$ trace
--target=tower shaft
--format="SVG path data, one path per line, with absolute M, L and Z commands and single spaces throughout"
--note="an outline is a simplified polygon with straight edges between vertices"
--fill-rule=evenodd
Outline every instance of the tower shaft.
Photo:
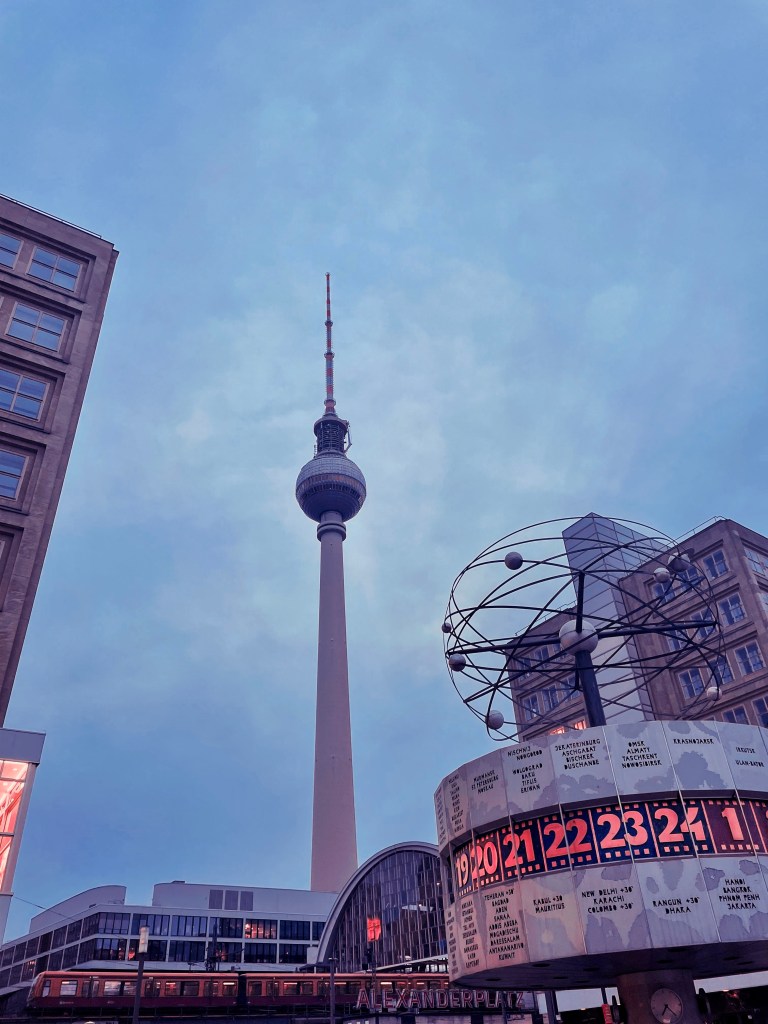
M 322 514 L 317 532 L 321 547 L 315 754 L 311 876 L 311 890 L 339 892 L 357 868 L 357 853 L 347 656 L 343 558 L 343 543 L 347 531 L 340 513 L 329 511 Z

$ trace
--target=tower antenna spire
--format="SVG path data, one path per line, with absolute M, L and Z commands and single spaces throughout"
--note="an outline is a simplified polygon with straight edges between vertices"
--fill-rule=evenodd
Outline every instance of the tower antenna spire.
M 333 377 L 333 365 L 334 353 L 332 347 L 332 330 L 333 322 L 331 318 L 330 277 L 330 273 L 326 273 L 326 318 L 325 322 L 326 332 L 326 350 L 325 354 L 326 368 L 326 385 L 325 414 L 335 414 L 334 382 Z

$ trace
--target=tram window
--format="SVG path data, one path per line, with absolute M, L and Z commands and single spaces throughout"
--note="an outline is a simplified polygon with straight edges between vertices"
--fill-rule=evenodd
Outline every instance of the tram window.
M 174 981 L 169 981 L 165 980 L 164 994 L 166 997 L 178 995 L 178 990 L 179 986 L 178 982 Z
M 262 995 L 262 985 L 261 981 L 253 981 L 249 983 L 248 992 L 249 996 L 255 997 Z
M 144 995 L 150 997 L 158 997 L 160 993 L 160 983 L 157 979 L 149 978 L 144 985 Z
M 283 996 L 295 996 L 299 994 L 299 986 L 297 982 L 283 982 Z
M 123 995 L 126 996 L 130 995 L 131 996 L 135 995 L 136 989 L 136 981 L 125 981 L 123 984 Z
M 209 997 L 216 997 L 218 994 L 218 986 L 216 982 L 207 980 L 203 984 L 204 996 Z
M 77 995 L 77 990 L 78 982 L 75 980 L 61 980 L 60 995 L 65 996 L 73 996 Z
M 119 996 L 121 993 L 121 981 L 105 980 L 103 984 L 103 994 L 106 996 Z
M 195 980 L 196 981 L 181 981 L 181 996 L 193 996 L 195 997 L 199 995 L 199 982 Z
M 305 995 L 313 995 L 314 987 L 312 982 L 299 982 L 299 993 Z
M 51 983 L 49 979 L 47 979 L 43 982 L 41 995 L 44 997 L 50 994 L 51 987 Z
M 224 981 L 222 984 L 222 995 L 227 997 L 234 996 L 236 992 L 236 982 Z

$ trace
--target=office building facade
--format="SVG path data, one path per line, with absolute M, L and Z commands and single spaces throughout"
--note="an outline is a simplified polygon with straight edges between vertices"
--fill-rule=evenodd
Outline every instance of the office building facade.
M 95 234 L 0 196 L 0 725 L 4 720 L 58 502 L 100 330 L 117 253 L 112 245 Z

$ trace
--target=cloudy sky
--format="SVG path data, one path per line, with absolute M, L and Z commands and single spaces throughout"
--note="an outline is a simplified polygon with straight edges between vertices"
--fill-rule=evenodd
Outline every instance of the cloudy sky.
M 95 884 L 124 883 L 137 903 L 164 879 L 302 888 L 308 883 L 319 545 L 292 495 L 296 474 L 312 453 L 312 426 L 323 400 L 324 273 L 332 271 L 338 412 L 352 422 L 353 457 L 367 476 L 370 496 L 345 543 L 351 690 L 361 860 L 396 840 L 435 838 L 431 794 L 443 774 L 487 749 L 487 736 L 455 696 L 443 664 L 440 623 L 455 574 L 491 540 L 531 521 L 592 511 L 647 522 L 674 536 L 720 514 L 766 532 L 766 138 L 768 7 L 764 0 L 478 0 L 6 0 L 0 6 L 1 192 L 103 234 L 121 250 L 99 348 L 6 724 L 48 733 L 14 888 L 21 899 L 44 906 Z M 22 931 L 34 907 L 15 901 L 9 935 Z

